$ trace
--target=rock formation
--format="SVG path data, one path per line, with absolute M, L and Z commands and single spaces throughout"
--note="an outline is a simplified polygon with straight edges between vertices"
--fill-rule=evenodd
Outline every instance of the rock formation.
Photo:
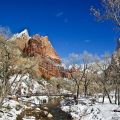
M 52 46 L 47 36 L 44 37 L 37 34 L 32 36 L 33 37 L 29 37 L 28 31 L 26 30 L 24 30 L 24 31 L 18 34 L 15 34 L 11 39 L 11 40 L 15 40 L 15 41 L 18 46 L 23 52 L 23 54 L 24 56 L 35 57 L 39 58 L 39 63 L 38 61 L 39 65 L 38 64 L 39 68 L 40 69 L 36 70 L 37 77 L 38 76 L 39 76 L 49 79 L 52 77 L 63 77 L 70 78 L 71 76 L 71 74 L 69 70 L 65 70 L 62 66 L 61 63 L 61 59 L 60 57 Z
M 22 50 L 26 47 L 25 46 L 28 42 L 30 38 L 27 30 L 26 29 L 20 33 L 18 33 L 14 35 L 13 36 L 11 39 L 11 40 L 15 41 L 17 45 L 18 45 L 21 50 Z
M 61 64 L 61 59 L 56 52 L 49 41 L 48 42 L 48 38 L 47 36 L 43 37 L 42 37 L 38 35 L 34 35 L 33 37 L 29 39 L 28 44 L 26 44 L 24 50 L 23 48 L 24 53 L 25 53 L 30 56 L 35 56 L 39 55 L 47 58 L 51 60 L 52 61 L 53 61 L 58 64 Z

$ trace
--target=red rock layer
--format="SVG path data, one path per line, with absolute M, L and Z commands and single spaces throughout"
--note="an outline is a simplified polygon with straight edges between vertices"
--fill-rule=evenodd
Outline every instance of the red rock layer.
M 69 70 L 65 70 L 61 65 L 61 59 L 58 55 L 57 53 L 52 46 L 48 39 L 48 37 L 42 37 L 38 35 L 34 35 L 33 37 L 29 39 L 27 44 L 25 44 L 25 48 L 23 50 L 24 55 L 31 57 L 35 56 L 39 57 L 39 70 L 37 70 L 37 75 L 45 78 L 50 79 L 52 77 L 65 77 L 70 78 L 71 76 L 70 72 Z

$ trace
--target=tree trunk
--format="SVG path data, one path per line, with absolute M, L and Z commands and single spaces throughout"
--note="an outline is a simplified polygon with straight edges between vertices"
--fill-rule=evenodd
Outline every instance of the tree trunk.
M 112 104 L 112 102 L 109 94 L 106 88 L 105 87 L 105 91 L 108 97 L 110 104 Z
M 105 88 L 103 91 L 103 96 L 102 103 L 104 103 L 105 95 Z
M 77 100 L 79 96 L 79 85 L 77 85 Z
M 87 85 L 84 85 L 84 96 L 87 97 L 87 89 L 88 89 Z
M 6 95 L 6 93 L 4 93 L 4 94 L 0 96 L 0 109 L 2 107 L 4 99 L 5 99 Z
M 79 93 L 80 95 L 79 90 L 79 85 L 77 85 L 77 93 L 75 102 L 77 106 L 78 103 Z
M 0 95 L 1 99 L 0 97 L 0 109 L 2 107 L 2 103 L 3 99 Z
M 116 85 L 115 92 L 115 104 L 117 104 L 117 87 Z
M 119 86 L 118 89 L 118 105 L 120 105 L 120 95 Z
M 104 93 L 103 98 L 103 102 L 104 104 L 104 99 L 105 95 L 104 97 L 105 93 L 108 97 L 110 104 L 112 104 L 112 102 L 109 94 L 106 88 L 106 86 L 104 82 L 103 85 Z

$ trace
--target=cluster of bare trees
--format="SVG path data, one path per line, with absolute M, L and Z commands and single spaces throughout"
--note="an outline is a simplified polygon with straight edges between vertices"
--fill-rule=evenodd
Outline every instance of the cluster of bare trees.
M 120 52 L 120 51 L 116 51 L 113 55 L 111 59 L 110 56 L 106 54 L 104 55 L 103 60 L 101 66 L 97 61 L 97 65 L 101 68 L 99 69 L 103 72 L 102 73 L 101 75 L 98 75 L 98 79 L 101 81 L 103 88 L 103 104 L 104 102 L 104 98 L 107 94 L 110 103 L 113 103 L 113 100 L 112 102 L 110 94 L 111 92 L 115 95 L 113 96 L 115 100 L 114 99 L 114 103 L 119 105 L 120 103 L 120 89 L 119 91 L 120 83 L 120 58 L 118 54 L 116 54 Z M 114 57 L 115 56 L 117 57 Z
M 12 85 L 16 83 L 17 84 L 19 84 L 20 80 L 28 73 L 31 73 L 31 75 L 33 74 L 36 66 L 36 60 L 33 58 L 24 58 L 22 55 L 22 53 L 13 41 L 8 40 L 4 39 L 6 38 L 0 37 L 0 107 L 3 103 L 3 101 L 5 97 L 9 94 L 12 94 L 11 89 Z M 32 60 L 33 59 L 35 60 Z
M 110 78 L 113 80 L 112 83 L 113 86 L 111 87 L 114 89 L 115 93 L 115 104 L 117 104 L 117 102 L 120 106 L 120 48 L 118 49 L 117 50 L 114 55 L 113 58 L 113 60 L 110 66 L 111 70 L 110 74 Z
M 69 91 L 74 94 L 75 92 L 75 83 L 74 82 L 69 80 L 70 79 L 64 78 L 53 78 L 55 77 L 51 78 L 48 82 L 53 86 L 48 90 L 52 93 L 57 94 L 61 94 L 62 93 L 63 95 L 64 91 L 63 90 Z
M 81 95 L 85 97 L 94 96 L 101 94 L 102 94 L 102 100 L 103 104 L 105 101 L 105 97 L 107 97 L 108 98 L 110 103 L 112 103 L 119 104 L 120 102 L 119 98 L 120 98 L 119 92 L 120 76 L 120 58 L 117 54 L 117 64 L 111 55 L 109 53 L 105 52 L 105 54 L 100 57 L 96 55 L 93 55 L 86 51 L 81 54 L 75 54 L 75 53 L 68 57 L 68 59 L 72 61 L 70 64 L 75 69 L 76 69 L 73 73 L 72 71 L 72 76 L 71 80 L 67 80 L 67 81 L 61 78 L 60 79 L 56 78 L 55 78 L 49 81 L 54 86 L 53 91 L 56 89 L 59 93 L 59 89 L 62 88 L 71 91 L 74 95 L 76 92 L 76 98 L 77 100 L 80 96 Z M 78 61 L 79 59 L 79 63 L 78 65 Z M 112 99 L 115 98 L 114 100 Z M 77 58 L 77 62 L 76 60 Z
M 92 71 L 92 63 L 91 65 L 93 58 L 93 56 L 87 52 L 86 51 L 82 54 L 78 56 L 81 58 L 79 58 L 81 62 L 80 61 L 81 64 L 79 68 L 75 68 L 78 69 L 76 71 L 72 73 L 72 78 L 75 83 L 76 83 L 76 88 L 77 86 L 76 90 L 77 88 L 77 99 L 79 97 L 80 91 L 80 85 L 84 86 L 83 87 L 84 95 L 86 97 L 88 93 L 88 88 L 90 84 L 91 79 L 90 76 L 90 75 Z M 73 66 L 75 66 L 74 64 Z
M 109 20 L 113 21 L 118 28 L 120 28 L 120 0 L 101 0 L 101 7 L 99 8 L 95 8 L 95 6 L 92 6 L 91 9 L 92 14 L 98 19 L 96 20 Z M 117 59 L 117 63 L 114 59 L 112 62 L 109 68 L 110 68 L 108 71 L 104 70 L 104 75 L 106 83 L 103 84 L 108 84 L 110 89 L 111 86 L 113 90 L 114 88 L 115 94 L 115 105 L 116 103 L 120 104 L 120 94 L 119 96 L 120 92 L 119 88 L 120 86 L 120 50 L 118 49 L 116 53 Z M 110 103 L 113 102 L 110 99 L 109 95 L 108 95 Z M 107 81 L 110 83 L 109 85 L 107 82 Z M 109 70 L 111 69 L 111 73 Z M 104 98 L 103 96 L 103 100 L 104 102 Z M 106 91 L 105 89 L 107 88 L 105 88 L 104 91 Z M 108 80 L 112 79 L 111 80 L 111 81 Z M 104 92 L 106 93 L 108 92 Z
M 106 52 L 103 56 L 101 62 L 99 59 L 95 59 L 95 63 L 99 68 L 96 75 L 97 75 L 98 85 L 99 83 L 100 87 L 102 87 L 103 98 L 103 102 L 104 104 L 104 99 L 106 95 L 107 95 L 110 102 L 111 103 L 113 102 L 111 101 L 109 93 L 107 89 L 108 89 L 109 85 L 108 85 L 110 81 L 109 80 L 110 77 L 108 73 L 109 73 L 107 70 L 109 66 L 111 63 L 111 59 L 109 54 L 107 53 Z
M 87 52 L 82 53 L 84 54 L 79 55 L 81 59 L 80 65 L 77 69 L 77 71 L 73 72 L 72 75 L 72 79 L 75 83 L 76 87 L 76 95 L 78 100 L 79 95 L 84 95 L 84 97 L 93 96 L 97 94 L 102 93 L 103 98 L 102 102 L 104 103 L 105 97 L 107 96 L 109 100 L 110 103 L 114 102 L 111 99 L 113 97 L 113 93 L 114 95 L 115 101 L 114 101 L 115 104 L 120 103 L 119 98 L 120 98 L 119 91 L 120 73 L 120 65 L 116 66 L 116 65 L 111 57 L 108 53 L 105 53 L 101 58 L 96 56 L 96 55 L 94 56 Z M 75 66 L 75 64 L 72 65 Z

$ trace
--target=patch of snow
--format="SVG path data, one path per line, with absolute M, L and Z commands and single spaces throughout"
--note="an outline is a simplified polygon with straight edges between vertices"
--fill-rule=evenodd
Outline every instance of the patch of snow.
M 22 107 L 21 109 L 17 111 L 16 108 L 17 105 L 21 105 L 16 101 L 12 100 L 8 100 L 10 101 L 6 101 L 3 105 L 3 108 L 1 108 L 1 111 L 3 111 L 3 116 L 0 116 L 0 120 L 16 120 L 17 115 L 21 113 L 22 111 Z
M 28 117 L 24 117 L 23 120 L 36 120 L 34 116 L 30 116 Z
M 71 92 L 65 89 L 60 89 L 60 94 L 73 94 Z
M 80 100 L 89 104 L 84 105 L 86 104 L 81 104 L 79 101 L 79 104 L 78 105 L 72 104 L 68 106 L 64 104 L 63 103 L 61 109 L 66 112 L 70 113 L 74 119 L 75 120 L 120 120 L 120 113 L 118 112 L 116 113 L 112 111 L 118 109 L 118 105 L 113 104 L 109 104 L 107 98 L 105 101 L 107 102 L 103 104 L 102 103 L 98 103 L 90 105 L 89 102 L 89 100 L 82 99 L 78 100 L 81 101 Z
M 23 30 L 22 32 L 14 34 L 11 39 L 11 40 L 15 40 L 14 39 L 23 37 L 23 35 L 27 36 L 29 40 L 30 38 L 30 37 L 27 29 Z
M 5 101 L 3 105 L 3 107 L 7 107 L 10 106 L 12 108 L 17 107 L 15 106 L 19 105 L 19 102 L 12 100 L 7 100 L 9 101 Z

